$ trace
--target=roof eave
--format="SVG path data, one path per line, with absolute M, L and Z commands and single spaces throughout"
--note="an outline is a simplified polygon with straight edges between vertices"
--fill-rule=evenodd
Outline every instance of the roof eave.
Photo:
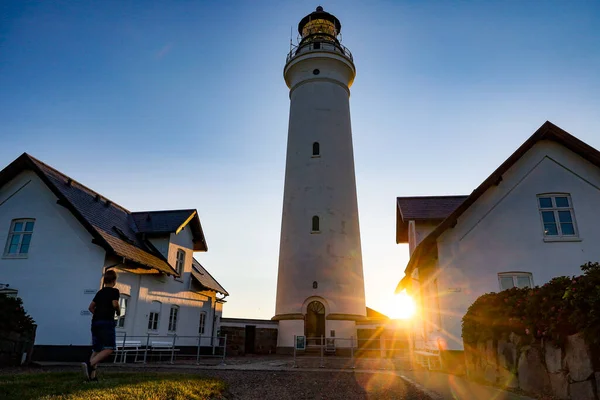
M 600 153 L 596 150 L 550 122 L 547 121 L 514 152 L 485 180 L 446 218 L 425 238 L 432 238 L 437 239 L 445 231 L 449 228 L 455 226 L 458 219 L 473 203 L 491 187 L 500 183 L 504 174 L 528 151 L 538 142 L 545 139 L 554 140 L 580 155 L 582 152 L 586 152 L 588 156 L 594 158 L 595 164 L 600 167 Z M 426 241 L 424 240 L 417 248 Z
M 189 224 L 192 232 L 193 242 L 193 251 L 204 252 L 208 251 L 207 245 L 197 210 L 192 210 L 192 211 L 186 220 L 179 226 L 175 232 L 177 234 Z
M 102 247 L 108 252 L 114 252 L 114 250 L 106 240 L 100 234 L 83 216 L 68 199 L 51 181 L 47 176 L 27 153 L 23 153 L 20 157 L 8 166 L 7 168 L 16 163 L 21 163 L 23 164 L 20 170 L 17 170 L 15 176 L 23 170 L 28 168 L 35 172 L 36 174 L 53 193 L 59 200 L 61 206 L 66 207 L 93 237 L 92 242 Z
M 192 274 L 193 279 L 195 279 L 197 283 L 202 289 L 200 292 L 205 291 L 213 292 L 218 293 L 225 296 L 229 296 L 229 293 L 223 289 L 222 291 L 220 288 L 215 288 L 209 287 L 205 285 L 201 282 Z
M 181 277 L 180 275 L 174 267 L 169 263 L 167 258 L 157 249 L 151 241 L 145 239 L 144 244 L 147 246 L 152 250 L 154 254 L 153 255 L 157 257 L 163 261 L 169 267 L 169 271 L 161 271 L 168 275 L 173 276 L 178 278 Z
M 394 293 L 397 294 L 401 293 L 402 291 L 406 289 L 409 281 L 410 281 L 410 277 L 409 275 L 405 275 L 400 281 L 397 286 Z
M 214 290 L 226 296 L 229 296 L 229 294 L 226 290 L 212 275 L 209 271 L 205 268 L 194 258 L 193 257 L 193 262 L 195 261 L 214 281 L 219 287 L 218 290 Z M 192 265 L 192 269 L 196 269 L 196 272 L 200 273 L 200 271 Z
M 191 221 L 192 231 L 194 234 L 194 251 L 207 252 L 208 248 L 203 230 L 197 211 L 196 210 L 194 216 Z
M 400 205 L 397 199 L 396 201 L 396 244 L 404 243 L 408 243 L 408 225 L 403 219 Z

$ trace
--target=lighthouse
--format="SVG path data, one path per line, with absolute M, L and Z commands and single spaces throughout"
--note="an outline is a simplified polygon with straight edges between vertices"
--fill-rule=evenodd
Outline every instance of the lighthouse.
M 320 338 L 356 338 L 356 322 L 366 319 L 366 310 L 357 198 L 349 100 L 350 91 L 356 72 L 352 54 L 340 41 L 341 23 L 335 16 L 319 8 L 305 17 L 298 23 L 299 44 L 293 47 L 286 60 L 283 77 L 289 89 L 290 107 L 277 286 L 275 321 L 279 320 L 278 351 L 285 352 L 293 348 L 295 336 L 306 336 L 308 343 L 320 343 Z M 336 347 L 350 347 L 350 341 L 336 340 Z

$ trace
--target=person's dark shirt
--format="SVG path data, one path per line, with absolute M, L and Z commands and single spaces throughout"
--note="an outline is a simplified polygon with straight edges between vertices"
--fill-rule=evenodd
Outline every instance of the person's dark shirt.
M 93 300 L 95 304 L 95 308 L 92 320 L 94 321 L 105 320 L 112 321 L 115 317 L 115 310 L 112 303 L 113 300 L 119 300 L 120 295 L 119 290 L 113 287 L 105 287 L 98 291 Z

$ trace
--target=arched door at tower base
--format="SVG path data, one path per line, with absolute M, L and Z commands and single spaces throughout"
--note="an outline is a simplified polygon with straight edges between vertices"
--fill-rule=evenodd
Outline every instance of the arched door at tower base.
M 307 312 L 305 316 L 305 334 L 307 338 L 307 344 L 321 345 L 320 338 L 325 336 L 325 307 L 320 301 L 314 301 L 307 305 Z

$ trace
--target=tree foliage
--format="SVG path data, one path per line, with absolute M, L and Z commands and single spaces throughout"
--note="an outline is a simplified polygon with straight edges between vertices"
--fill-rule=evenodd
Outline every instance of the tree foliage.
M 33 327 L 34 321 L 25 311 L 23 307 L 23 303 L 21 299 L 17 297 L 11 297 L 4 295 L 0 295 L 0 332 L 16 332 L 20 333 L 30 331 Z
M 470 344 L 491 339 L 497 339 L 511 332 L 534 339 L 544 338 L 558 344 L 562 344 L 566 337 L 582 331 L 589 342 L 597 344 L 600 342 L 600 264 L 596 262 L 582 265 L 583 275 L 571 277 L 562 276 L 553 279 L 541 287 L 520 289 L 514 288 L 496 293 L 488 293 L 481 296 L 471 305 L 462 320 L 462 334 L 464 342 Z

